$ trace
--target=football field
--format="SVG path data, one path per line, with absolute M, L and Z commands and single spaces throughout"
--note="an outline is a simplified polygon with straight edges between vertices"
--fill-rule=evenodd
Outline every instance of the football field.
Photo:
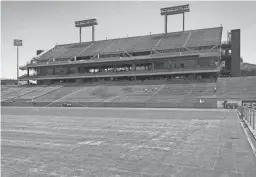
M 11 107 L 2 107 L 1 137 L 2 149 L 2 177 L 15 177 L 19 176 L 40 177 L 60 176 L 75 177 L 100 176 L 104 177 L 131 176 L 196 177 L 256 177 L 256 159 L 238 118 L 234 110 L 194 109 L 162 109 L 130 108 L 33 108 Z

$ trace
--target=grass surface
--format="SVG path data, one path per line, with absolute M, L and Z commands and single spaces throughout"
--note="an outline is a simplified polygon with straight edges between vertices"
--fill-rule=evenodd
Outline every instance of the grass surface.
M 256 161 L 254 157 L 234 111 L 219 110 L 149 109 L 109 108 L 24 108 L 2 107 L 2 176 L 102 176 L 106 177 L 111 176 L 174 176 L 195 177 L 200 176 L 204 177 L 237 176 L 248 176 L 255 177 L 255 172 Z

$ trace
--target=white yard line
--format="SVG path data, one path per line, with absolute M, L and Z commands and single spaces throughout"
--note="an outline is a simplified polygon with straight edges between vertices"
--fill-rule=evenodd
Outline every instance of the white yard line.
M 162 85 L 157 91 L 153 93 L 153 94 L 150 98 L 152 97 L 160 91 L 166 86 L 164 85 Z
M 111 101 L 116 98 L 121 97 L 119 96 L 116 96 L 112 97 L 102 102 L 106 102 Z

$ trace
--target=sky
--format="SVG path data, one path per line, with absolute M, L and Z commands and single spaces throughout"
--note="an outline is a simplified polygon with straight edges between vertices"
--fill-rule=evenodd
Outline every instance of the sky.
M 255 46 L 256 38 L 256 9 L 256 2 L 247 2 L 243 1 L 231 2 L 213 2 L 191 1 L 187 2 L 183 1 L 176 2 L 166 1 L 124 1 L 120 2 L 94 1 L 75 2 L 69 1 L 33 1 L 21 2 L 1 1 L 1 78 L 16 78 L 16 72 L 17 50 L 13 43 L 14 38 L 23 40 L 23 46 L 19 48 L 19 65 L 24 65 L 34 57 L 36 56 L 36 50 L 49 50 L 56 44 L 63 44 L 79 42 L 79 29 L 75 27 L 74 22 L 80 20 L 92 18 L 97 18 L 99 25 L 95 26 L 95 40 L 110 39 L 143 35 L 162 33 L 164 32 L 164 17 L 160 15 L 160 8 L 186 4 L 190 4 L 190 12 L 185 14 L 185 30 L 190 30 L 223 26 L 222 42 L 227 40 L 227 31 L 234 29 L 241 29 L 241 55 L 245 62 L 256 64 L 256 50 Z M 182 31 L 182 15 L 168 16 L 168 32 Z M 82 42 L 91 41 L 91 28 L 82 28 Z M 20 71 L 20 75 L 26 73 Z

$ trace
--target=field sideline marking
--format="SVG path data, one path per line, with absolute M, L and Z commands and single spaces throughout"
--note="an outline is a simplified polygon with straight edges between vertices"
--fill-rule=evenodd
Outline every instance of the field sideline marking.
M 242 128 L 243 129 L 245 134 L 246 134 L 247 138 L 248 141 L 250 145 L 255 156 L 256 158 L 256 149 L 254 145 L 251 140 L 249 135 L 245 129 L 242 123 L 242 121 L 239 122 L 241 123 L 240 124 Z M 240 117 L 239 118 L 240 113 L 237 109 L 236 111 L 236 114 L 239 119 L 240 120 Z
M 39 109 L 59 109 L 76 110 L 112 110 L 141 110 L 164 111 L 189 111 L 206 112 L 217 112 L 215 111 L 222 112 L 227 112 L 227 110 L 223 109 L 207 109 L 189 108 L 141 108 L 117 107 L 68 107 L 70 108 L 62 107 L 36 107 Z M 7 109 L 27 109 L 35 109 L 35 107 L 29 107 L 11 106 L 2 106 L 2 108 Z
M 48 107 L 54 103 L 63 99 L 78 92 L 87 88 L 87 87 L 80 89 L 67 95 L 65 95 L 65 96 L 58 99 L 45 106 L 46 107 Z

